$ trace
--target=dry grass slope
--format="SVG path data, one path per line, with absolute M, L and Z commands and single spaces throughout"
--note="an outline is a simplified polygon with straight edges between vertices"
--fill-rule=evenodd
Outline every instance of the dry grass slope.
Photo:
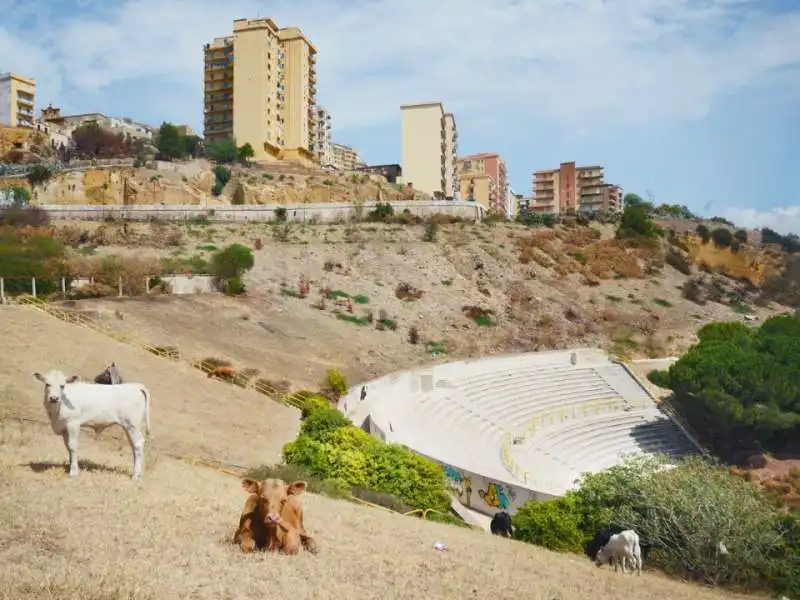
M 296 416 L 289 410 L 250 393 L 209 382 L 188 366 L 174 364 L 26 309 L 0 308 L 0 324 L 6 345 L 0 373 L 0 545 L 0 600 L 205 600 L 289 597 L 296 599 L 474 598 L 560 600 L 600 597 L 610 600 L 652 599 L 697 600 L 736 597 L 650 575 L 621 579 L 609 569 L 597 569 L 581 558 L 558 555 L 521 543 L 310 495 L 306 497 L 306 525 L 323 547 L 320 556 L 242 555 L 229 543 L 244 497 L 236 478 L 172 458 L 170 452 L 203 454 L 253 464 L 274 459 L 281 443 L 296 433 Z M 37 387 L 30 380 L 30 370 L 54 366 L 92 374 L 112 359 L 118 361 L 128 378 L 145 380 L 153 391 L 154 453 L 140 485 L 128 479 L 129 453 L 117 436 L 82 434 L 85 473 L 70 481 L 63 471 L 65 452 L 61 440 L 46 427 Z M 431 547 L 441 540 L 449 549 L 439 554 Z

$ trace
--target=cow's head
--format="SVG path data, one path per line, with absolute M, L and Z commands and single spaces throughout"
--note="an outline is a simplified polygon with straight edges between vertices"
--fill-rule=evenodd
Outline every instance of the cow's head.
M 303 493 L 307 485 L 305 481 L 296 481 L 288 485 L 282 479 L 269 479 L 259 482 L 246 477 L 242 482 L 242 487 L 247 492 L 258 496 L 258 511 L 265 525 L 275 527 L 281 524 L 281 517 L 283 509 L 290 496 L 295 496 Z
M 608 545 L 603 545 L 597 553 L 595 560 L 595 564 L 599 567 L 603 565 L 608 562 L 611 557 L 611 551 L 608 547 Z
M 76 382 L 80 377 L 76 375 L 68 377 L 60 371 L 54 370 L 43 375 L 37 372 L 33 374 L 36 379 L 44 384 L 45 401 L 54 404 L 60 402 L 66 384 Z

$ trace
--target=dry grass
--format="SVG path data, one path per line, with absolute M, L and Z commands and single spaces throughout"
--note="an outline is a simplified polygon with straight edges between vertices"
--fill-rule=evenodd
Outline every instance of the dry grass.
M 245 557 L 230 542 L 244 498 L 236 478 L 165 457 L 149 469 L 139 486 L 126 477 L 127 455 L 117 457 L 99 444 L 95 449 L 107 468 L 88 468 L 72 482 L 64 475 L 62 442 L 44 427 L 6 421 L 0 425 L 0 541 L 0 600 L 154 600 L 242 598 L 289 597 L 296 599 L 479 598 L 548 600 L 602 597 L 611 600 L 661 598 L 675 600 L 708 600 L 734 596 L 672 581 L 653 574 L 622 579 L 609 568 L 598 569 L 581 557 L 557 555 L 525 544 L 312 495 L 305 496 L 306 526 L 323 548 L 317 557 L 305 553 L 292 557 L 260 553 Z M 441 554 L 432 548 L 437 541 L 448 545 Z

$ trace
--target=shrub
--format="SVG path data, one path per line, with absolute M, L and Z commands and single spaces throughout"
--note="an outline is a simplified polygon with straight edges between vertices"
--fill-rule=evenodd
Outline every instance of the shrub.
M 435 242 L 438 234 L 438 224 L 434 221 L 428 221 L 425 226 L 425 230 L 423 236 L 423 241 L 428 242 Z
M 254 266 L 254 258 L 252 252 L 248 247 L 241 244 L 233 244 L 213 254 L 210 267 L 212 275 L 221 279 L 239 278 Z
M 234 163 L 237 159 L 237 149 L 235 143 L 232 139 L 221 139 L 212 141 L 207 143 L 205 149 L 205 153 L 208 158 L 213 161 L 220 164 L 227 163 Z
M 638 237 L 649 238 L 653 238 L 657 236 L 657 230 L 655 224 L 649 216 L 645 207 L 638 205 L 629 205 L 624 209 L 621 220 L 616 233 L 617 239 L 634 239 Z
M 375 222 L 389 222 L 394 216 L 394 209 L 390 203 L 380 203 L 380 202 L 375 205 L 374 209 L 367 213 L 367 220 Z
M 23 227 L 44 227 L 50 223 L 50 218 L 48 213 L 44 210 L 35 206 L 27 206 L 23 207 L 17 206 L 12 207 L 0 210 L 0 226 Z
M 743 229 L 739 229 L 734 232 L 733 236 L 736 240 L 742 244 L 748 244 L 748 235 L 747 231 Z
M 408 340 L 410 344 L 414 345 L 418 344 L 420 340 L 420 336 L 417 327 L 413 326 L 409 329 Z
M 666 263 L 668 264 L 684 275 L 691 275 L 692 271 L 689 259 L 680 252 L 670 248 L 665 258 Z
M 707 226 L 701 223 L 702 224 L 698 224 L 695 230 L 700 237 L 703 243 L 706 244 L 711 240 L 711 235 L 710 231 Z
M 554 551 L 580 553 L 585 542 L 586 535 L 580 528 L 582 516 L 579 510 L 574 496 L 568 496 L 563 498 L 542 502 L 528 502 L 518 509 L 513 518 L 513 523 L 515 530 L 515 538 L 547 548 Z
M 725 228 L 715 228 L 711 233 L 711 238 L 716 246 L 720 248 L 725 248 L 730 247 L 734 239 L 732 234 L 729 229 Z
M 668 371 L 653 370 L 647 373 L 647 379 L 656 386 L 668 389 L 669 387 L 669 375 Z
M 287 219 L 287 209 L 283 207 L 279 207 L 275 209 L 275 221 L 279 223 L 284 223 Z
M 16 229 L 9 227 L 0 227 L 0 277 L 4 277 L 5 292 L 10 295 L 31 292 L 31 278 L 37 278 L 37 294 L 46 295 L 60 290 L 60 278 L 68 275 L 66 259 L 66 249 L 60 241 L 45 233 L 33 233 L 27 229 Z
M 304 419 L 310 415 L 314 411 L 327 408 L 330 408 L 331 404 L 329 399 L 323 395 L 313 394 L 303 399 L 302 418 Z
M 326 378 L 329 389 L 335 394 L 337 398 L 346 395 L 348 388 L 348 383 L 346 377 L 337 370 L 335 369 L 329 369 L 326 374 Z

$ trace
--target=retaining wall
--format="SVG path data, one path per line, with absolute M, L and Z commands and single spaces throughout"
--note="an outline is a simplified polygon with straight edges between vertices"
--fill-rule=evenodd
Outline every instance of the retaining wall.
M 364 215 L 374 208 L 377 202 L 369 199 L 362 205 L 351 203 L 327 203 L 287 205 L 214 205 L 210 206 L 196 205 L 71 205 L 49 204 L 37 205 L 56 219 L 102 220 L 109 218 L 144 221 L 154 219 L 179 221 L 202 217 L 214 222 L 270 221 L 275 220 L 275 210 L 285 208 L 287 221 L 296 222 L 323 222 L 354 220 L 357 210 L 362 210 Z M 402 201 L 390 202 L 396 213 L 409 212 L 422 218 L 435 214 L 445 214 L 460 218 L 480 220 L 483 216 L 483 207 L 473 202 L 461 201 L 432 201 Z

